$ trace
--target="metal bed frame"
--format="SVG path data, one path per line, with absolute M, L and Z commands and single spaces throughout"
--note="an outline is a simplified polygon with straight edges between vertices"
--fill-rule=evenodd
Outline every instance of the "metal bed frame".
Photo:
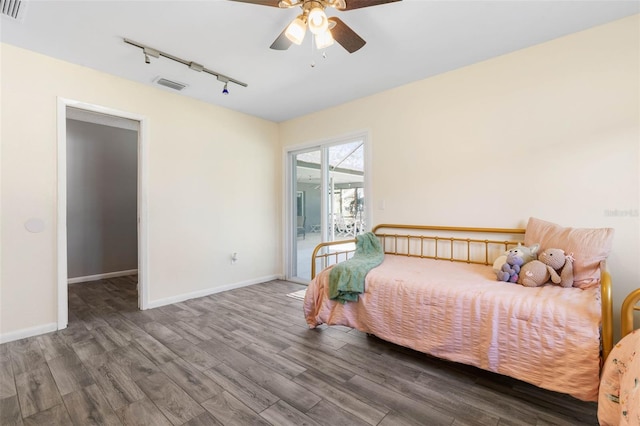
M 372 231 L 380 240 L 385 254 L 479 264 L 492 265 L 495 258 L 502 254 L 511 247 L 523 242 L 525 229 L 515 228 L 486 228 L 382 224 L 376 226 Z M 602 311 L 601 330 L 602 360 L 606 359 L 613 346 L 613 319 L 611 278 L 604 261 L 600 263 L 601 277 L 601 307 Z M 339 248 L 340 245 L 355 244 L 356 238 L 318 244 L 312 253 L 311 278 L 315 278 L 318 266 L 322 269 L 349 258 L 355 253 L 355 248 Z M 640 288 L 626 298 L 625 303 L 635 305 L 640 299 Z M 633 311 L 629 310 L 631 321 L 629 332 L 633 329 Z M 474 235 L 474 238 L 461 237 L 465 235 Z M 636 305 L 635 310 L 640 310 Z M 625 329 L 623 324 L 623 336 Z M 497 239 L 502 237 L 507 239 Z
M 630 293 L 624 300 L 621 307 L 621 338 L 632 332 L 634 329 L 634 311 L 640 311 L 640 287 Z

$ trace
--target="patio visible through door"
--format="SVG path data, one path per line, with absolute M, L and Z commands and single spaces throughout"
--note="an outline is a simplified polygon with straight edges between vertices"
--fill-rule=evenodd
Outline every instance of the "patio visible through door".
M 308 282 L 311 277 L 311 254 L 316 245 L 321 242 L 353 239 L 358 234 L 368 229 L 365 205 L 365 138 L 361 136 L 337 143 L 332 143 L 289 153 L 290 169 L 290 202 L 291 247 L 288 265 L 288 278 L 300 282 Z

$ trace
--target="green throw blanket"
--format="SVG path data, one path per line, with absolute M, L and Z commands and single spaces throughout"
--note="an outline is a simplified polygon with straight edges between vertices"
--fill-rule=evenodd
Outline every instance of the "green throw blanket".
M 383 250 L 377 237 L 371 232 L 356 236 L 356 250 L 354 256 L 350 259 L 336 265 L 331 269 L 329 279 L 329 298 L 344 303 L 350 300 L 354 302 L 358 300 L 358 295 L 364 293 L 365 281 L 365 277 L 369 271 L 382 263 L 384 256 Z

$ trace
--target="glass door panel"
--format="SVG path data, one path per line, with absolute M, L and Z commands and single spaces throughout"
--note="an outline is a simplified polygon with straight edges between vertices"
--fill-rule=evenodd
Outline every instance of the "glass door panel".
M 328 193 L 330 201 L 329 205 L 330 217 L 332 224 L 329 241 L 352 239 L 359 233 L 363 232 L 365 223 L 364 212 L 364 144 L 362 140 L 328 147 L 329 179 Z
M 303 280 L 309 280 L 311 276 L 311 254 L 316 245 L 322 241 L 321 233 L 322 225 L 322 182 L 321 149 L 294 155 L 295 191 L 295 200 L 294 206 L 295 219 L 294 223 L 296 227 L 294 244 L 295 266 L 294 276 Z

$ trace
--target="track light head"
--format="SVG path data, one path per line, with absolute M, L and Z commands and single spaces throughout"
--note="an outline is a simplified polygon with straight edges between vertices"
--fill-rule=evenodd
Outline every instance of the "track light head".
M 224 86 L 222 92 L 223 95 L 227 95 L 229 94 L 228 85 L 229 82 L 229 78 L 224 76 L 218 75 L 217 77 L 218 81 L 220 81 L 224 83 Z
M 143 51 L 145 58 L 145 62 L 146 64 L 150 64 L 150 56 L 155 58 L 159 58 L 159 51 L 156 50 L 148 47 L 143 47 Z

